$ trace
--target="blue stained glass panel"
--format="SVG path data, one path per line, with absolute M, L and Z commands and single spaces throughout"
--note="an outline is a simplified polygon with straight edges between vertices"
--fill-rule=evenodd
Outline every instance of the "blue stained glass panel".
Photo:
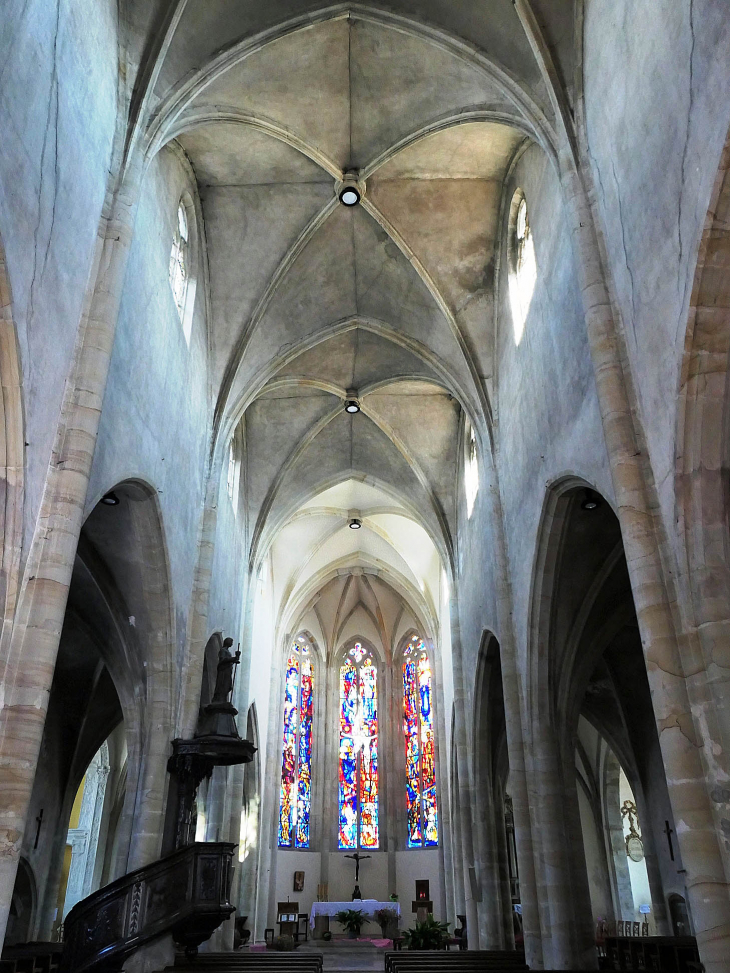
M 313 695 L 314 689 L 313 664 L 308 647 L 302 636 L 292 644 L 285 675 L 284 708 L 284 722 L 282 746 L 282 762 L 278 833 L 278 846 L 284 848 L 307 848 L 309 844 L 311 799 L 312 730 L 313 718 Z

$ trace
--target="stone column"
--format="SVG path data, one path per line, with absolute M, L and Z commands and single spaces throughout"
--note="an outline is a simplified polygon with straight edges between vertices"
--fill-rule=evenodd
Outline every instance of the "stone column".
M 0 718 L 0 787 L 3 797 L 0 813 L 0 941 L 4 936 L 48 703 L 97 436 L 138 197 L 139 165 L 132 165 L 118 189 L 107 192 L 90 277 L 94 284 L 87 298 L 80 323 L 72 370 L 67 385 L 38 517 L 26 565 L 5 672 L 4 697 Z
M 624 835 L 619 792 L 619 778 L 620 770 L 618 762 L 609 751 L 604 769 L 604 777 L 602 797 L 606 841 L 608 848 L 609 867 L 613 874 L 614 919 L 632 918 L 634 909 L 632 891 Z
M 511 585 L 500 497 L 498 485 L 494 479 L 490 486 L 490 498 L 498 543 L 494 546 L 497 562 L 497 609 L 500 628 L 500 656 L 508 753 L 519 876 L 526 964 L 532 969 L 542 969 L 544 961 L 542 943 L 540 913 L 535 865 L 531 816 L 526 772 L 521 699 L 523 695 L 517 665 L 517 649 L 514 640 Z M 525 713 L 525 727 L 530 724 Z M 497 477 L 494 469 L 491 476 Z
M 475 822 L 477 855 L 482 892 L 481 901 L 477 906 L 483 942 L 484 949 L 505 949 L 502 915 L 502 894 L 500 885 L 499 862 L 499 852 L 495 824 L 496 809 L 491 777 L 486 767 L 476 770 L 477 785 L 476 789 Z M 485 741 L 478 740 L 477 747 L 481 747 Z
M 543 723 L 533 727 L 532 746 L 534 758 L 535 787 L 538 798 L 538 804 L 535 809 L 535 819 L 540 831 L 542 858 L 544 864 L 546 905 L 549 914 L 550 944 L 550 967 L 558 969 L 572 969 L 575 964 L 572 931 L 572 924 L 574 903 L 569 880 L 569 865 L 568 836 L 563 825 L 563 800 L 564 794 L 557 749 L 551 727 Z M 581 840 L 579 832 L 574 840 Z
M 505 805 L 504 794 L 501 788 L 495 803 L 497 813 L 495 819 L 495 838 L 497 845 L 498 893 L 501 900 L 501 911 L 503 944 L 502 948 L 511 949 L 515 948 L 513 913 L 509 864 L 509 851 L 505 823 Z
M 470 871 L 475 868 L 472 815 L 473 793 L 468 756 L 466 718 L 466 697 L 457 606 L 452 595 L 451 613 L 455 724 L 454 731 L 456 742 L 456 758 L 458 765 L 460 827 L 461 835 L 461 847 L 456 850 L 461 852 L 460 868 L 462 872 L 468 932 L 469 948 L 478 949 L 480 944 L 477 905 L 474 893 Z
M 706 787 L 701 754 L 702 736 L 694 724 L 685 673 L 703 665 L 700 658 L 682 660 L 657 539 L 656 504 L 649 496 L 645 455 L 628 391 L 628 360 L 606 285 L 606 277 L 587 191 L 571 157 L 561 159 L 564 196 L 573 237 L 575 260 L 581 289 L 603 427 L 617 508 L 652 695 L 652 700 L 683 863 L 687 871 L 687 890 L 701 957 L 708 973 L 725 971 L 730 950 L 730 895 Z

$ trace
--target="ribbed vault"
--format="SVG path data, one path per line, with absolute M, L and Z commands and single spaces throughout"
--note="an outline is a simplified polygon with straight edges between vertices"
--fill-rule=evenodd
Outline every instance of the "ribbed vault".
M 209 369 L 217 448 L 221 451 L 237 424 L 242 424 L 246 524 L 251 569 L 293 529 L 302 508 L 318 493 L 344 481 L 374 484 L 397 502 L 430 538 L 448 571 L 453 561 L 462 414 L 469 414 L 482 444 L 488 449 L 491 418 L 489 398 L 494 369 L 494 279 L 504 209 L 503 178 L 529 136 L 551 151 L 550 115 L 535 63 L 511 4 L 499 1 L 486 13 L 472 4 L 463 24 L 452 4 L 431 3 L 430 19 L 414 18 L 408 6 L 282 4 L 274 23 L 269 10 L 255 3 L 234 11 L 225 4 L 179 6 L 157 63 L 156 97 L 145 135 L 151 152 L 174 137 L 190 159 L 201 201 L 209 278 Z M 367 187 L 361 205 L 349 209 L 337 202 L 336 183 L 346 169 L 356 169 Z M 389 562 L 382 537 L 368 525 L 370 550 L 357 553 L 367 571 Z M 319 572 L 346 555 L 325 541 L 307 556 Z M 350 389 L 360 398 L 361 413 L 349 417 L 341 406 Z M 393 570 L 413 584 L 402 564 L 398 544 Z

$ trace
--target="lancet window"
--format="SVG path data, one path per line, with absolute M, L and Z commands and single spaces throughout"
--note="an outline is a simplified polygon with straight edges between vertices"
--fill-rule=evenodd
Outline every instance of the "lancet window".
M 526 319 L 532 298 L 537 276 L 537 269 L 534 242 L 530 225 L 526 200 L 522 191 L 518 190 L 513 198 L 512 209 L 514 213 L 514 224 L 512 232 L 510 260 L 509 289 L 515 344 L 519 344 L 523 334 Z
M 370 848 L 377 849 L 379 845 L 378 808 L 379 804 L 378 753 L 378 672 L 372 653 L 361 643 L 357 641 L 348 652 L 340 668 L 339 689 L 340 707 L 338 800 L 339 812 L 338 845 L 340 849 Z
M 184 203 L 181 199 L 178 206 L 176 225 L 173 237 L 169 266 L 169 278 L 176 306 L 181 319 L 184 313 L 189 273 L 188 262 L 189 234 L 187 214 Z
M 432 702 L 432 671 L 431 662 L 424 643 L 420 637 L 414 636 L 405 647 L 402 667 L 403 683 L 403 726 L 405 742 L 407 817 L 407 842 L 409 848 L 432 847 L 438 845 L 439 835 L 435 766 L 435 747 Z
M 314 663 L 312 646 L 306 636 L 298 636 L 291 645 L 286 666 L 284 697 L 284 717 L 278 839 L 278 845 L 282 848 L 308 848 L 310 836 L 311 783 L 314 692 Z

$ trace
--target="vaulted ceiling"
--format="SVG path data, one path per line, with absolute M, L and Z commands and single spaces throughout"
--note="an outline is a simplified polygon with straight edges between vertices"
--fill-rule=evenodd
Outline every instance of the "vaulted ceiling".
M 282 637 L 305 627 L 314 634 L 323 651 L 334 652 L 350 637 L 362 636 L 388 651 L 409 628 L 434 637 L 438 629 L 438 610 L 443 574 L 441 557 L 429 534 L 421 524 L 418 506 L 402 502 L 391 490 L 353 476 L 323 490 L 300 507 L 278 530 L 272 545 L 271 564 L 275 612 Z M 354 531 L 348 524 L 354 517 L 363 525 Z
M 460 415 L 466 411 L 480 430 L 489 429 L 495 334 L 493 286 L 503 216 L 502 186 L 510 165 L 530 137 L 552 152 L 551 110 L 538 63 L 511 0 L 413 0 L 377 5 L 195 0 L 147 10 L 130 0 L 127 14 L 139 37 L 157 30 L 148 76 L 146 142 L 152 154 L 174 137 L 192 162 L 202 206 L 209 278 L 209 371 L 215 402 L 216 436 L 224 443 L 238 421 L 244 426 L 246 519 L 252 566 L 269 548 L 279 531 L 292 533 L 298 512 L 320 492 L 345 481 L 367 482 L 392 497 L 418 521 L 446 566 L 453 556 Z M 567 77 L 572 77 L 572 2 L 537 4 L 554 57 Z M 337 182 L 349 168 L 357 170 L 365 191 L 361 205 L 345 208 L 336 197 Z M 361 397 L 362 413 L 349 417 L 341 406 L 351 388 Z

